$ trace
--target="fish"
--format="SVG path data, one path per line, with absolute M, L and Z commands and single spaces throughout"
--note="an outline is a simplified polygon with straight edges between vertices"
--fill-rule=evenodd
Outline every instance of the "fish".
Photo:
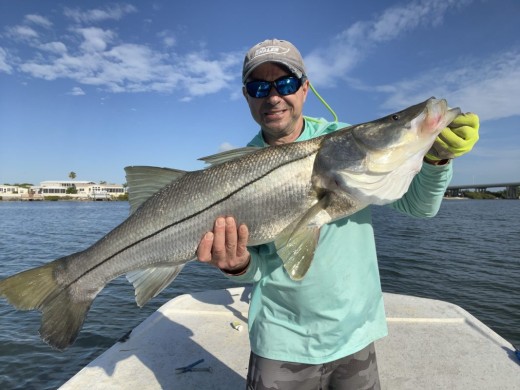
M 129 192 L 130 214 L 128 218 L 88 248 L 0 280 L 0 295 L 18 310 L 41 310 L 40 337 L 52 347 L 63 351 L 76 340 L 94 299 L 107 283 L 123 274 L 134 287 L 137 306 L 143 306 L 173 281 L 188 261 L 195 260 L 197 247 L 204 234 L 211 229 L 218 216 L 233 216 L 237 222 L 247 224 L 249 231 L 248 247 L 273 242 L 287 274 L 294 280 L 302 280 L 311 265 L 322 226 L 348 216 L 369 205 L 383 205 L 401 198 L 421 168 L 423 159 L 438 135 L 460 112 L 460 108 L 449 108 L 446 100 L 433 98 L 377 120 L 348 127 L 309 140 L 262 148 L 242 148 L 202 158 L 210 166 L 193 171 L 144 166 L 125 167 Z

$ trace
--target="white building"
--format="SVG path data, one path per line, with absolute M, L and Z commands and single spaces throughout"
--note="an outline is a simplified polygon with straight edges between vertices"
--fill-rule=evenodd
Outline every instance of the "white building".
M 0 198 L 4 199 L 5 200 L 18 199 L 28 195 L 30 190 L 26 188 L 17 186 L 9 185 L 0 185 Z
M 100 184 L 90 181 L 42 181 L 39 186 L 32 186 L 30 189 L 17 186 L 7 185 L 0 185 L 0 198 L 3 200 L 42 200 L 47 196 L 52 196 L 65 197 L 82 200 L 109 200 L 114 199 L 126 193 L 126 188 L 121 185 L 115 184 Z
M 109 200 L 125 194 L 126 190 L 122 185 L 116 184 L 100 184 L 90 181 L 76 181 L 72 180 L 68 181 L 42 181 L 39 186 L 32 187 L 36 194 L 44 196 L 56 196 L 63 197 L 67 196 L 72 198 L 98 200 Z

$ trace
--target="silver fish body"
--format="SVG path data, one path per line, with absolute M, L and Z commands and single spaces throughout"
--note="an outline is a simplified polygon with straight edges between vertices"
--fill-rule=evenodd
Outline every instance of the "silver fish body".
M 90 248 L 0 281 L 0 294 L 20 310 L 38 309 L 42 312 L 41 337 L 55 348 L 64 349 L 76 339 L 92 301 L 110 280 L 124 274 L 135 287 L 137 303 L 141 306 L 167 286 L 179 273 L 186 262 L 194 259 L 198 243 L 205 232 L 211 230 L 216 216 L 233 215 L 238 223 L 246 223 L 250 233 L 249 246 L 273 241 L 290 277 L 297 280 L 303 278 L 312 261 L 321 225 L 347 216 L 371 204 L 386 204 L 400 198 L 421 166 L 423 157 L 439 133 L 460 113 L 460 109 L 448 109 L 446 101 L 432 98 L 425 102 L 372 122 L 350 127 L 306 141 L 253 150 L 247 148 L 206 158 L 213 165 L 203 170 L 188 172 L 152 167 L 127 167 L 132 215 Z

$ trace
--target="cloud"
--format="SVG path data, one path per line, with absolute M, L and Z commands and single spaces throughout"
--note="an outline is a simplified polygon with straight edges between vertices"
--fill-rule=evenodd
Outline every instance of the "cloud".
M 0 48 L 0 72 L 4 72 L 9 74 L 11 73 L 13 69 L 11 65 L 9 65 L 8 60 L 8 55 L 6 51 L 1 46 Z
M 389 94 L 383 106 L 391 110 L 408 106 L 431 96 L 443 97 L 454 105 L 459 106 L 465 111 L 478 112 L 482 121 L 504 118 L 520 114 L 520 106 L 518 102 L 520 87 L 520 50 L 501 53 L 484 61 L 482 59 L 476 60 L 466 59 L 464 63 L 450 69 L 446 67 L 433 69 L 415 78 L 410 78 L 391 84 L 374 87 L 375 90 Z
M 7 35 L 12 38 L 16 40 L 22 41 L 26 41 L 40 37 L 39 36 L 39 34 L 32 28 L 27 26 L 21 25 L 15 25 L 17 26 L 9 27 L 7 29 Z
M 66 53 L 67 51 L 67 47 L 61 42 L 50 42 L 48 43 L 40 44 L 38 47 L 39 49 L 47 52 L 56 54 L 61 55 Z
M 77 23 L 91 23 L 109 20 L 119 20 L 127 14 L 137 12 L 137 8 L 130 4 L 124 5 L 118 4 L 116 5 L 107 6 L 102 9 L 94 9 L 83 11 L 77 8 L 65 8 L 64 13 L 65 16 L 73 20 Z
M 484 183 L 500 183 L 518 181 L 518 166 L 520 166 L 520 149 L 514 145 L 518 143 L 517 139 L 511 139 L 511 146 L 505 146 L 503 141 L 500 147 L 494 146 L 486 146 L 485 142 L 479 142 L 471 153 L 454 161 L 454 178 L 452 182 L 457 184 Z
M 229 70 L 240 63 L 240 57 L 237 55 L 225 55 L 219 59 L 211 60 L 205 58 L 204 53 L 190 53 L 181 60 L 179 64 L 181 66 L 183 75 L 182 80 L 185 89 L 193 96 L 200 96 L 217 92 L 228 87 L 229 83 L 233 81 L 237 73 Z
M 166 30 L 157 34 L 157 35 L 162 41 L 165 47 L 170 48 L 176 45 L 177 41 L 173 33 L 167 30 Z
M 29 14 L 24 17 L 23 24 L 13 26 L 9 27 L 6 27 L 7 36 L 15 40 L 20 41 L 26 41 L 30 42 L 38 39 L 40 35 L 38 33 L 32 26 L 48 28 L 52 27 L 52 23 L 46 18 L 42 16 L 34 14 Z
M 94 34 L 85 34 L 89 37 L 81 44 L 80 52 L 73 55 L 65 53 L 57 58 L 49 58 L 44 61 L 38 60 L 29 61 L 20 65 L 20 70 L 34 77 L 52 80 L 59 78 L 67 78 L 84 85 L 94 85 L 111 92 L 120 92 L 171 91 L 177 84 L 181 77 L 172 66 L 165 61 L 165 56 L 152 50 L 145 46 L 130 44 L 124 44 L 108 47 L 105 39 L 109 34 L 102 34 L 98 31 Z
M 54 33 L 49 42 L 28 24 L 47 27 L 53 26 L 50 21 L 38 15 L 27 15 L 22 24 L 7 28 L 10 38 L 18 42 L 25 42 L 30 50 L 21 52 L 26 57 L 17 59 L 16 63 L 7 56 L 7 49 L 0 52 L 0 71 L 11 72 L 16 69 L 33 77 L 47 80 L 68 79 L 80 84 L 97 86 L 102 90 L 114 93 L 137 92 L 158 92 L 165 93 L 180 92 L 185 96 L 182 100 L 187 102 L 196 97 L 214 93 L 224 89 L 231 89 L 231 82 L 236 78 L 241 61 L 241 53 L 229 53 L 210 58 L 208 53 L 203 51 L 184 53 L 177 53 L 170 51 L 176 44 L 176 40 L 172 32 L 165 30 L 158 34 L 163 39 L 163 51 L 141 44 L 122 42 L 117 33 L 111 29 L 94 26 L 70 26 L 64 34 Z M 130 13 L 138 11 L 132 6 L 119 5 L 85 11 L 69 8 L 65 9 L 65 14 L 76 23 L 82 24 L 98 22 L 110 19 L 119 19 Z
M 100 28 L 91 27 L 89 28 L 84 28 L 76 29 L 76 33 L 77 32 L 82 35 L 84 39 L 79 48 L 84 52 L 102 52 L 107 48 L 109 43 L 113 41 L 115 37 L 115 33 L 109 30 L 104 30 Z
M 472 0 L 447 0 L 442 2 L 435 0 L 417 0 L 404 5 L 391 7 L 372 20 L 357 22 L 333 38 L 329 45 L 315 49 L 304 58 L 308 74 L 314 85 L 319 86 L 336 86 L 334 81 L 337 76 L 347 78 L 348 73 L 372 51 L 377 45 L 396 38 L 404 33 L 422 26 L 435 25 L 442 23 L 443 18 L 449 8 L 462 6 L 468 4 Z
M 26 22 L 38 25 L 42 27 L 49 28 L 53 25 L 51 21 L 50 21 L 46 18 L 42 16 L 34 14 L 29 14 L 31 15 L 26 15 L 24 19 L 25 19 Z
M 478 112 L 481 120 L 490 120 L 520 115 L 520 106 L 518 102 L 518 91 L 520 91 L 520 50 L 511 50 L 486 59 L 465 58 L 456 63 L 424 71 L 417 76 L 386 85 L 368 86 L 350 77 L 349 73 L 357 66 L 379 45 L 424 26 L 435 26 L 441 24 L 447 12 L 452 8 L 467 6 L 473 0 L 455 1 L 418 0 L 402 5 L 390 7 L 371 20 L 357 22 L 333 38 L 330 44 L 312 51 L 304 58 L 310 78 L 315 86 L 335 86 L 337 76 L 347 80 L 351 87 L 362 90 L 379 92 L 387 95 L 382 108 L 392 110 L 400 109 L 414 104 L 431 96 L 447 98 L 449 103 L 460 107 L 465 111 Z
M 231 150 L 238 148 L 237 147 L 228 142 L 224 142 L 222 143 L 221 143 L 218 149 L 218 152 L 223 152 Z
M 79 87 L 75 87 L 68 93 L 71 95 L 76 96 L 80 96 L 85 95 L 85 92 Z

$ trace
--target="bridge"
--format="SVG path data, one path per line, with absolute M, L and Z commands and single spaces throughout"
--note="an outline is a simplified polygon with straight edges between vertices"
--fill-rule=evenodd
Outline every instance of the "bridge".
M 463 189 L 470 190 L 477 192 L 486 192 L 488 188 L 506 188 L 506 199 L 519 199 L 520 191 L 519 192 L 520 182 L 510 182 L 508 183 L 482 184 L 455 185 L 449 186 L 446 191 L 448 196 L 458 197 Z

